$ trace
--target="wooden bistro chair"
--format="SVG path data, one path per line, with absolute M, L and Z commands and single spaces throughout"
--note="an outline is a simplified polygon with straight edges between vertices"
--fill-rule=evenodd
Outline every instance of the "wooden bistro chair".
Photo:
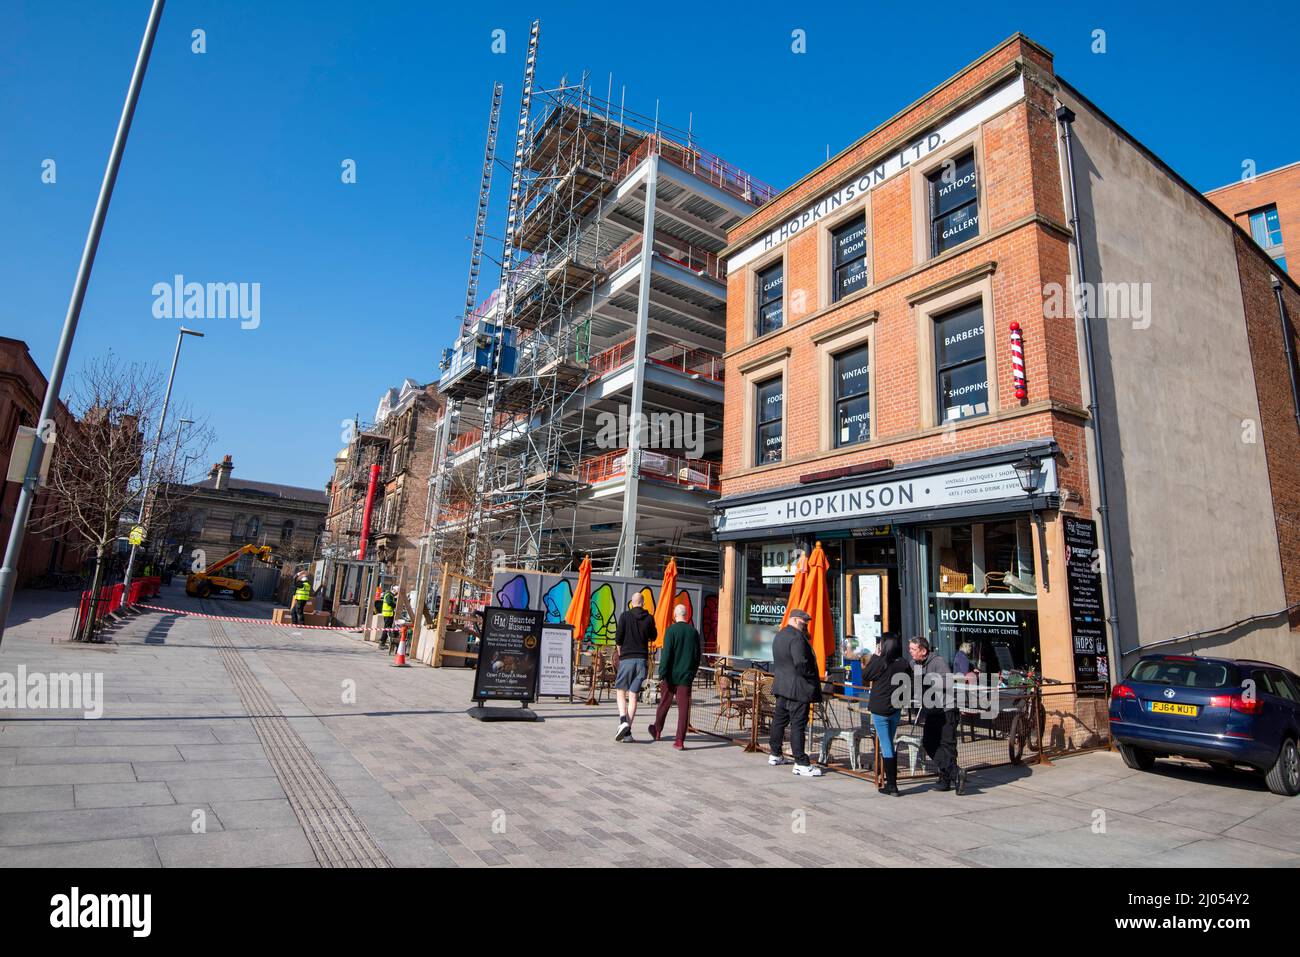
M 728 734 L 732 720 L 738 720 L 738 729 L 744 729 L 753 705 L 752 684 L 747 690 L 743 676 L 739 679 L 729 673 L 720 659 L 716 677 L 716 685 L 719 699 L 718 712 L 715 718 L 714 731 L 724 721 L 723 734 Z

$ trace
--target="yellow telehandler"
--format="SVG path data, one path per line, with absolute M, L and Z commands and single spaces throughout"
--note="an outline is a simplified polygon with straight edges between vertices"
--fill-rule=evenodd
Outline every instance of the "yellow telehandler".
M 217 573 L 246 554 L 252 554 L 261 562 L 274 565 L 272 558 L 272 547 L 265 545 L 261 546 L 246 544 L 208 567 L 204 571 L 191 573 L 186 579 L 186 591 L 187 595 L 204 599 L 215 593 L 230 592 L 237 600 L 246 601 L 253 599 L 253 592 L 250 584 L 239 578 L 222 576 Z

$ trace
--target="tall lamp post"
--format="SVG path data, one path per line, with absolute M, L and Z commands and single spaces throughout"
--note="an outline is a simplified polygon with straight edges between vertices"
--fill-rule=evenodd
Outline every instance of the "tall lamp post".
M 144 478 L 140 507 L 136 525 L 142 524 L 148 507 L 152 478 L 158 456 L 182 343 L 186 335 L 203 338 L 204 333 L 182 327 L 179 331 L 172 365 L 165 394 L 156 437 Z M 123 581 L 123 596 L 129 596 L 133 567 L 139 545 L 132 544 Z
M 1040 460 L 1027 453 L 1013 465 L 1021 488 L 1031 498 L 1031 517 L 1038 531 L 1040 566 L 1040 578 L 1042 587 L 1045 592 L 1050 590 L 1047 562 L 1047 549 L 1045 539 L 1045 527 L 1040 515 L 1032 503 L 1032 499 L 1037 491 L 1041 468 Z
M 153 0 L 144 35 L 138 53 L 83 250 L 55 357 L 50 373 L 37 427 L 0 572 L 0 639 L 2 639 L 16 581 L 18 560 L 22 550 L 28 517 L 40 480 L 40 470 L 47 443 L 53 440 L 52 429 L 58 398 L 107 213 L 164 6 L 165 0 Z

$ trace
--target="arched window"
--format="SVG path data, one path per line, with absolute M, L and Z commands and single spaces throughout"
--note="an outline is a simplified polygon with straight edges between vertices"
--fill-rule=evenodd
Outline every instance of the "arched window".
M 280 532 L 281 544 L 287 544 L 291 542 L 293 538 L 295 527 L 293 520 L 285 520 L 282 524 Z

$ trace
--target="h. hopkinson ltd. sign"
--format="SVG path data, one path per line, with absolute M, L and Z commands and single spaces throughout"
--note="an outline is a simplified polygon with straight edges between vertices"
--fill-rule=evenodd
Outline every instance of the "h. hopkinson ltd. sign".
M 728 258 L 728 271 L 734 271 L 784 242 L 811 224 L 860 197 L 958 137 L 965 135 L 1022 98 L 1024 94 L 1023 77 L 1017 76 L 1014 80 L 936 129 L 891 154 L 876 166 L 865 170 L 856 178 L 784 222 L 759 240 Z

